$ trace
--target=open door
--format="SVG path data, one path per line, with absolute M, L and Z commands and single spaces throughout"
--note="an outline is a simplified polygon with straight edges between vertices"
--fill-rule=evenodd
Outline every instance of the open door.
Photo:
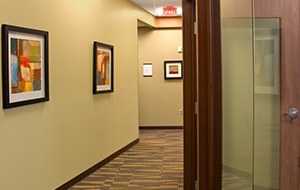
M 300 68 L 297 62 L 300 58 L 300 54 L 296 51 L 300 48 L 300 34 L 299 15 L 300 5 L 298 0 L 285 1 L 275 1 L 271 3 L 267 0 L 221 0 L 222 24 L 221 22 L 222 47 L 223 123 L 223 138 L 222 145 L 223 151 L 222 164 L 223 170 L 222 189 L 264 189 L 299 190 L 299 146 L 300 124 L 297 116 L 300 102 L 298 97 L 300 90 L 297 84 L 297 79 L 300 73 Z
M 296 0 L 283 1 L 279 0 L 220 0 L 198 0 L 194 6 L 196 21 L 194 26 L 192 16 L 186 26 L 191 29 L 189 35 L 194 31 L 196 36 L 185 42 L 187 47 L 192 47 L 192 40 L 196 40 L 196 47 L 187 50 L 195 51 L 195 54 L 186 54 L 185 61 L 194 60 L 196 65 L 192 68 L 197 70 L 195 81 L 196 89 L 193 82 L 190 93 L 196 95 L 197 99 L 190 100 L 190 109 L 198 113 L 196 124 L 185 136 L 185 143 L 195 153 L 185 154 L 186 161 L 192 161 L 197 154 L 197 162 L 184 165 L 190 168 L 197 167 L 196 178 L 193 173 L 187 176 L 191 185 L 194 179 L 199 182 L 196 189 L 205 190 L 222 190 L 237 189 L 241 190 L 256 189 L 299 190 L 300 119 L 297 112 L 300 108 L 300 88 L 297 83 L 300 75 L 300 52 L 300 2 Z M 198 141 L 188 140 L 186 138 L 191 138 L 196 131 Z M 184 74 L 188 75 L 191 71 L 191 67 Z M 196 107 L 192 106 L 192 101 L 196 101 Z M 190 185 L 184 189 L 195 189 Z M 192 1 L 184 0 L 185 4 Z
M 279 151 L 280 155 L 279 170 L 279 189 L 284 190 L 299 190 L 299 172 L 300 162 L 299 158 L 300 146 L 300 118 L 298 118 L 298 109 L 300 109 L 300 97 L 299 99 L 300 91 L 299 81 L 300 73 L 300 63 L 299 65 L 300 55 L 299 51 L 300 49 L 300 4 L 299 0 L 294 0 L 284 1 L 276 0 L 271 2 L 267 0 L 255 0 L 254 5 L 254 17 L 255 21 L 262 18 L 268 19 L 273 18 L 277 18 L 281 24 L 279 25 L 280 31 L 280 37 L 279 41 L 280 45 L 280 67 L 279 65 L 280 73 L 280 112 L 279 118 L 280 122 L 280 144 Z M 276 77 L 276 70 L 275 70 L 274 77 Z M 265 60 L 265 65 L 268 60 Z

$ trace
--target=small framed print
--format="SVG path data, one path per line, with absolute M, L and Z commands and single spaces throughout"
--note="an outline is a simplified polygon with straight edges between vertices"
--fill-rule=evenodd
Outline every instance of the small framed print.
M 143 66 L 143 77 L 152 77 L 152 72 L 153 74 L 152 67 L 152 63 L 144 63 Z
M 113 77 L 113 72 L 114 52 L 114 47 L 111 45 L 106 44 L 98 42 L 94 42 L 93 73 L 93 94 L 106 93 L 108 93 L 113 92 L 114 88 Z
M 164 72 L 166 81 L 168 79 L 182 79 L 183 77 L 183 72 L 182 61 L 165 61 L 164 64 Z
M 3 109 L 47 101 L 49 100 L 48 59 L 48 32 L 39 30 L 7 25 L 2 25 L 2 66 L 3 100 Z

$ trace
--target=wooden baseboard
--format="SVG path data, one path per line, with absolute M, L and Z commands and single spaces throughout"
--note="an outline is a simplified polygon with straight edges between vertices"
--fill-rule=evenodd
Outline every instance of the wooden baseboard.
M 147 129 L 164 129 L 162 130 L 169 129 L 183 129 L 183 126 L 139 126 L 139 129 L 144 129 L 142 130 Z
M 250 181 L 252 180 L 252 174 L 247 172 L 245 172 L 241 170 L 236 169 L 232 167 L 225 165 L 223 165 L 223 170 L 234 175 L 244 178 Z
M 67 182 L 61 186 L 55 189 L 58 190 L 64 190 L 68 189 L 74 185 L 100 168 L 112 160 L 117 157 L 124 152 L 129 149 L 133 146 L 137 144 L 139 141 L 139 139 L 136 139 L 127 145 L 116 152 L 112 154 L 103 160 L 93 166 L 80 174 Z
M 242 178 L 243 179 L 245 179 L 252 183 L 253 174 L 246 172 L 233 168 L 229 166 L 223 165 L 223 170 L 231 174 Z M 277 190 L 275 189 L 270 187 L 266 187 L 255 184 L 252 185 L 254 185 L 254 189 L 257 190 Z

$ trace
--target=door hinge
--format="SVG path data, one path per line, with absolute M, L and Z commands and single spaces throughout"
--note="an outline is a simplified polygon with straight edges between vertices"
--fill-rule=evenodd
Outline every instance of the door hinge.
M 198 190 L 198 183 L 199 182 L 195 181 L 195 190 Z
M 298 155 L 298 168 L 300 168 L 300 157 Z
M 197 22 L 194 22 L 194 34 L 197 35 Z
M 196 100 L 194 107 L 195 111 L 194 109 L 195 113 L 196 116 L 198 113 L 198 104 Z

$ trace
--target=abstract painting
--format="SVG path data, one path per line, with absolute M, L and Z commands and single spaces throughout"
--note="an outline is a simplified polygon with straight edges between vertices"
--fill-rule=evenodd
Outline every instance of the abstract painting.
M 2 48 L 3 54 L 2 71 L 3 93 L 3 108 L 10 108 L 49 100 L 48 77 L 48 32 L 14 26 L 8 25 L 2 25 Z
M 114 47 L 111 45 L 106 44 L 98 42 L 94 42 L 94 53 L 93 58 L 94 62 L 93 63 L 93 94 L 95 94 L 113 92 L 113 65 Z
M 164 63 L 164 67 L 165 79 L 182 79 L 183 68 L 182 67 L 182 61 L 165 61 Z

